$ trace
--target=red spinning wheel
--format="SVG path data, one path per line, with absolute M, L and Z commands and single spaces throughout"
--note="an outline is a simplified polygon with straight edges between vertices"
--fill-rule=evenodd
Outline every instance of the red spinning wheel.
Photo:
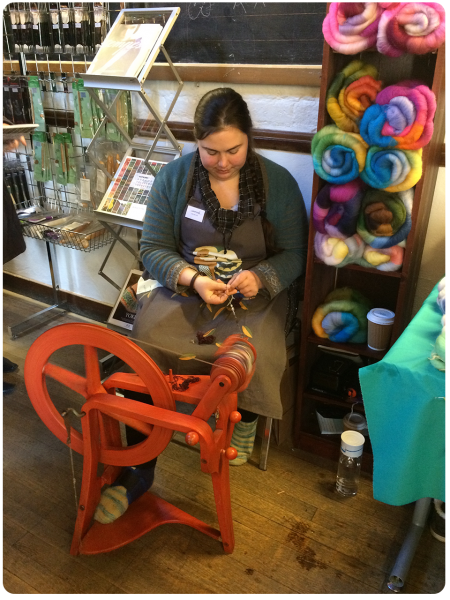
M 105 387 L 101 382 L 97 349 L 102 349 L 122 360 L 135 371 L 151 394 L 154 406 L 175 411 L 175 402 L 164 375 L 154 362 L 142 349 L 119 334 L 97 325 L 76 323 L 56 326 L 43 334 L 33 343 L 28 352 L 25 363 L 24 376 L 29 397 L 37 413 L 45 424 L 63 443 L 67 444 L 67 429 L 63 418 L 54 405 L 47 388 L 46 377 L 50 377 L 83 396 L 87 400 L 97 394 L 104 394 L 116 401 L 116 396 L 109 396 Z M 166 428 L 133 421 L 128 423 L 148 435 L 147 440 L 138 445 L 126 449 L 122 449 L 120 455 L 113 450 L 102 449 L 99 458 L 100 462 L 119 465 L 130 464 L 138 464 L 144 452 L 147 460 L 155 457 L 163 451 L 172 438 L 172 432 Z M 48 361 L 54 352 L 69 345 L 79 345 L 84 347 L 85 378 Z M 71 429 L 71 448 L 83 455 L 83 437 L 77 430 Z M 125 378 L 119 385 L 127 389 Z
M 82 483 L 71 550 L 72 554 L 95 554 L 116 549 L 134 540 L 158 526 L 167 523 L 181 523 L 193 527 L 215 539 L 221 539 L 225 552 L 232 553 L 234 545 L 228 466 L 228 460 L 236 457 L 236 449 L 229 447 L 234 424 L 241 419 L 237 407 L 237 393 L 249 384 L 255 368 L 256 353 L 249 341 L 239 336 L 231 336 L 224 343 L 212 368 L 210 376 L 200 375 L 196 384 L 183 391 L 172 390 L 169 383 L 172 375 L 165 376 L 147 354 L 133 342 L 116 333 L 96 325 L 82 324 L 68 324 L 55 327 L 40 336 L 29 349 L 25 364 L 25 383 L 33 406 L 44 423 L 63 443 L 68 444 L 66 424 L 53 403 L 48 392 L 46 377 L 55 380 L 83 396 L 82 433 L 70 429 L 70 447 L 84 455 Z M 200 466 L 202 471 L 211 475 L 220 530 L 216 529 L 149 492 L 139 497 L 119 519 L 107 525 L 91 522 L 103 487 L 114 481 L 121 466 L 141 464 L 159 455 L 171 440 L 173 431 L 185 432 L 188 444 L 200 444 Z M 84 347 L 85 377 L 48 361 L 57 350 L 73 345 Z M 101 383 L 97 349 L 105 350 L 124 361 L 136 374 L 116 373 Z M 130 447 L 123 447 L 120 436 L 119 421 L 147 435 L 144 441 Z M 108 393 L 116 388 L 151 393 L 153 406 Z M 197 405 L 191 415 L 176 413 L 175 400 Z M 212 414 L 217 414 L 214 431 L 207 422 Z M 104 472 L 98 476 L 98 467 L 102 462 Z

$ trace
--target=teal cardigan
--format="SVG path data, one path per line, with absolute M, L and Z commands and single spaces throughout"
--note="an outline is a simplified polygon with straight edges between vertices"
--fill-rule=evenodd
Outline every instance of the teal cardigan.
M 187 203 L 193 177 L 195 153 L 190 153 L 167 164 L 157 175 L 153 184 L 147 206 L 140 246 L 140 256 L 145 268 L 151 277 L 171 290 L 179 292 L 183 289 L 177 285 L 179 274 L 186 267 L 192 266 L 183 259 L 178 251 L 179 245 L 182 213 Z M 274 230 L 274 240 L 277 247 L 282 248 L 282 252 L 264 260 L 251 270 L 257 274 L 272 298 L 305 272 L 307 246 L 308 224 L 303 198 L 297 183 L 290 173 L 283 167 L 257 154 L 261 165 L 266 195 L 266 215 Z

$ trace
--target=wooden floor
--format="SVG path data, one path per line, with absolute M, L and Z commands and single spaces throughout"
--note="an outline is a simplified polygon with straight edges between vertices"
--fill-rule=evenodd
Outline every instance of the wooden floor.
M 165 593 L 169 594 L 206 593 L 329 593 L 389 593 L 386 583 L 412 517 L 413 505 L 394 507 L 373 500 L 371 480 L 363 476 L 358 496 L 343 500 L 333 491 L 336 465 L 318 460 L 290 449 L 270 448 L 267 472 L 257 468 L 258 447 L 248 465 L 231 468 L 231 487 L 236 546 L 233 555 L 225 555 L 219 542 L 183 525 L 163 525 L 124 548 L 103 555 L 72 557 L 69 552 L 76 512 L 69 451 L 41 422 L 28 398 L 23 379 L 24 360 L 30 344 L 48 328 L 64 322 L 82 321 L 74 315 L 62 316 L 15 340 L 10 340 L 6 328 L 41 310 L 42 305 L 20 296 L 4 292 L 4 355 L 20 365 L 19 371 L 4 378 L 16 384 L 14 393 L 4 396 L 4 484 L 3 488 L 4 538 L 4 588 L 11 593 L 71 594 L 80 593 Z M 198 450 L 183 445 L 180 437 L 171 442 L 158 460 L 153 492 L 212 525 L 217 527 L 211 479 L 200 471 Z M 445 544 L 435 540 L 426 529 L 421 539 L 403 591 L 413 594 L 440 592 L 444 586 Z M 80 397 L 68 396 L 60 384 L 54 384 L 49 391 L 60 409 L 81 405 Z M 59 353 L 54 362 L 77 369 L 73 347 Z M 81 479 L 82 458 L 75 454 L 74 461 L 78 489 Z

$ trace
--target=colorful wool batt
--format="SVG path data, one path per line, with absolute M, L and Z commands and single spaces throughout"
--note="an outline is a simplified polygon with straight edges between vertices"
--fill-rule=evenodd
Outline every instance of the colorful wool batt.
M 315 233 L 314 243 L 315 255 L 326 264 L 335 267 L 343 267 L 349 264 L 358 263 L 364 252 L 365 245 L 361 237 L 357 234 L 344 239 L 317 232 Z
M 405 240 L 410 231 L 412 223 L 411 218 L 414 194 L 413 189 L 395 193 L 391 193 L 380 190 L 368 189 L 363 198 L 357 224 L 357 232 L 366 244 L 376 249 L 388 248 L 396 245 Z
M 378 71 L 373 65 L 365 64 L 359 60 L 354 60 L 337 75 L 327 91 L 326 102 L 328 113 L 339 128 L 345 131 L 359 133 L 359 122 L 367 108 L 373 104 L 377 94 L 381 89 L 382 85 L 381 81 L 377 81 Z
M 381 271 L 389 272 L 398 270 L 402 267 L 404 255 L 404 249 L 403 245 L 397 245 L 387 248 L 382 249 L 374 248 L 370 245 L 366 245 L 362 257 L 357 263 L 363 266 L 370 268 L 375 268 Z
M 365 343 L 367 340 L 367 314 L 372 307 L 368 299 L 355 289 L 347 288 L 337 288 L 327 295 L 323 303 L 317 307 L 312 318 L 312 326 L 315 333 L 318 337 L 327 338 L 334 342 L 343 343 Z
M 376 2 L 363 3 L 353 2 L 335 2 L 330 4 L 329 11 L 324 20 L 322 28 L 325 39 L 332 48 L 340 53 L 349 55 L 358 53 L 375 46 L 377 37 L 378 24 L 383 11 L 382 7 Z
M 311 148 L 314 168 L 317 174 L 323 179 L 331 183 L 339 184 L 343 184 L 356 179 L 364 168 L 366 161 L 367 148 L 368 146 L 361 136 L 355 133 L 345 132 L 341 131 L 336 125 L 327 125 L 315 134 L 312 141 Z
M 422 149 L 411 150 L 384 149 L 377 146 L 370 146 L 367 152 L 365 166 L 360 176 L 369 186 L 391 192 L 405 191 L 413 187 L 420 180 L 422 173 Z
M 439 3 L 427 2 L 408 2 L 404 3 L 393 3 L 384 10 L 379 21 L 376 47 L 380 53 L 393 57 L 398 57 L 405 53 L 418 54 L 424 54 L 434 51 L 442 45 L 445 39 L 445 9 Z
M 344 239 L 349 237 L 356 233 L 356 225 L 360 208 L 366 186 L 359 178 L 346 184 L 338 185 L 326 184 L 319 192 L 315 200 L 313 207 L 313 221 L 316 231 L 327 234 L 333 237 Z
M 363 115 L 360 124 L 360 134 L 369 145 L 374 145 L 384 148 L 393 148 L 415 150 L 424 147 L 431 139 L 433 132 L 433 121 L 436 109 L 436 99 L 434 93 L 425 85 L 412 81 L 408 81 L 386 87 L 377 95 L 375 104 L 369 106 Z

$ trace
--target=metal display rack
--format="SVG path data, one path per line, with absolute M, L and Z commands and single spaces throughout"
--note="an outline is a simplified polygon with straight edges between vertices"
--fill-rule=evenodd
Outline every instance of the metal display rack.
M 179 6 L 174 8 L 122 9 L 108 33 L 97 58 L 101 56 L 102 50 L 108 52 L 111 39 L 116 39 L 121 28 L 134 27 L 149 25 L 158 27 L 159 32 L 152 46 L 148 48 L 143 64 L 132 75 L 108 74 L 108 69 L 101 73 L 95 69 L 95 60 L 83 76 L 84 84 L 94 102 L 101 108 L 105 116 L 86 151 L 91 160 L 105 175 L 111 181 L 113 177 L 98 160 L 94 152 L 95 144 L 104 124 L 108 121 L 116 127 L 128 145 L 124 153 L 119 170 L 125 157 L 142 155 L 149 172 L 155 177 L 156 173 L 151 163 L 152 159 L 167 162 L 181 156 L 182 147 L 176 140 L 167 124 L 170 115 L 182 89 L 183 83 L 164 46 L 166 40 L 180 11 Z M 121 96 L 126 91 L 137 93 L 148 109 L 157 130 L 151 141 L 136 135 L 131 137 L 114 116 L 115 107 Z M 144 88 L 145 83 L 159 52 L 163 53 L 178 83 L 177 88 L 166 114 L 162 117 Z M 129 218 L 119 214 L 114 214 L 99 210 L 95 210 L 97 217 L 115 238 L 109 253 L 98 272 L 120 291 L 121 287 L 104 274 L 103 269 L 116 242 L 120 243 L 138 259 L 138 254 L 119 236 L 123 226 L 142 230 L 142 220 Z M 108 107 L 99 97 L 95 88 L 119 90 L 112 104 Z M 160 141 L 163 135 L 170 146 L 161 145 Z M 111 225 L 119 225 L 119 231 L 115 230 Z M 121 60 L 121 66 L 126 61 Z
M 61 42 L 59 52 L 55 43 L 64 41 L 65 27 L 61 5 L 50 29 L 50 46 L 44 47 L 15 44 L 11 22 L 19 23 L 17 14 L 10 19 L 6 10 L 3 24 L 4 36 L 4 62 L 11 64 L 8 82 L 19 81 L 21 86 L 27 87 L 30 62 L 37 75 L 40 93 L 44 101 L 45 131 L 49 142 L 55 133 L 69 133 L 72 139 L 74 160 L 78 179 L 96 171 L 111 181 L 116 171 L 107 168 L 99 155 L 98 146 L 107 140 L 106 127 L 113 126 L 119 133 L 119 140 L 108 142 L 120 160 L 127 156 L 139 156 L 144 159 L 149 172 L 155 175 L 150 160 L 170 161 L 180 156 L 182 149 L 166 124 L 181 91 L 183 84 L 163 45 L 179 13 L 180 8 L 137 9 L 109 10 L 109 4 L 103 2 L 107 33 L 100 48 L 83 46 L 84 52 L 100 52 L 105 42 L 123 25 L 137 26 L 144 23 L 159 25 L 160 32 L 135 78 L 124 80 L 114 76 L 90 74 L 88 67 L 95 55 L 77 54 Z M 83 219 L 95 219 L 104 227 L 101 233 L 68 232 L 61 229 L 56 233 L 50 222 L 26 224 L 23 231 L 25 236 L 45 241 L 55 302 L 53 306 L 8 329 L 13 339 L 31 327 L 33 319 L 47 312 L 54 314 L 54 309 L 65 310 L 58 297 L 57 267 L 55 245 L 88 252 L 111 245 L 97 273 L 120 291 L 120 286 L 103 272 L 117 241 L 138 260 L 138 253 L 121 236 L 124 227 L 142 230 L 142 220 L 133 220 L 95 210 L 99 207 L 104 192 L 99 192 L 95 177 L 91 181 L 91 200 L 83 203 L 80 185 L 72 184 L 62 185 L 57 183 L 56 168 L 58 163 L 52 143 L 50 147 L 51 178 L 46 182 L 36 181 L 33 170 L 34 159 L 31 138 L 27 138 L 27 150 L 5 155 L 6 160 L 19 161 L 26 174 L 30 199 L 16 208 L 36 207 L 37 212 L 57 214 L 57 216 L 76 215 Z M 164 54 L 178 83 L 178 87 L 166 114 L 162 117 L 143 86 L 160 51 Z M 82 77 L 87 92 L 103 114 L 97 128 L 88 142 L 75 132 L 72 86 Z M 116 109 L 123 94 L 137 92 L 150 114 L 151 130 L 144 133 L 144 137 L 132 134 L 116 119 Z M 106 103 L 97 90 L 118 90 L 113 101 Z M 80 60 L 85 66 L 86 73 L 78 75 Z M 86 4 L 86 14 L 94 13 L 93 6 Z M 12 66 L 18 59 L 20 66 L 20 74 Z M 24 3 L 20 10 L 28 10 Z

